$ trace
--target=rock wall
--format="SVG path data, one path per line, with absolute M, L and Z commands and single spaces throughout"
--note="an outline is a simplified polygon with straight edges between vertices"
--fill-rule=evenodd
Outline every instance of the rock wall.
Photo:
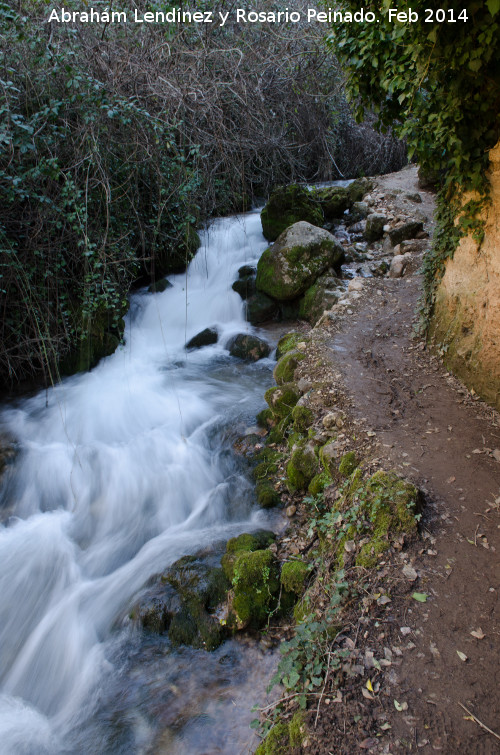
M 453 258 L 447 262 L 445 273 L 437 292 L 431 335 L 435 342 L 442 350 L 446 366 L 488 402 L 500 410 L 500 141 L 490 153 L 491 164 L 490 179 L 492 190 L 492 204 L 484 211 L 485 237 L 481 247 L 469 236 L 462 239 Z

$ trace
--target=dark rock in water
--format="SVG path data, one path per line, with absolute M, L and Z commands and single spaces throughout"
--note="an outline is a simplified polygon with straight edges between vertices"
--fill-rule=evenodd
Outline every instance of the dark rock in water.
M 196 335 L 186 344 L 185 349 L 190 350 L 200 348 L 205 346 L 210 345 L 217 343 L 218 337 L 218 332 L 216 328 L 207 328 L 202 331 Z
M 271 350 L 266 341 L 255 336 L 246 334 L 238 334 L 229 341 L 227 347 L 231 356 L 248 361 L 257 361 L 269 355 Z
M 252 276 L 256 275 L 257 270 L 256 266 L 250 265 L 245 265 L 241 267 L 240 267 L 238 271 L 239 278 L 244 278 L 248 276 Z
M 393 247 L 405 240 L 416 238 L 418 234 L 423 231 L 423 223 L 418 221 L 410 221 L 400 226 L 393 229 L 389 232 L 389 237 Z
M 247 319 L 252 325 L 258 325 L 271 320 L 275 318 L 279 311 L 278 304 L 272 299 L 262 292 L 257 292 L 248 298 L 247 301 L 246 313 Z
M 300 221 L 306 221 L 315 226 L 321 226 L 324 220 L 323 212 L 319 203 L 307 189 L 298 185 L 290 185 L 276 188 L 272 193 L 268 202 L 261 213 L 261 218 L 264 236 L 269 241 L 275 241 L 282 232 L 292 225 Z
M 148 288 L 148 292 L 153 293 L 160 293 L 168 289 L 173 287 L 173 284 L 166 279 L 162 279 L 152 283 Z
M 186 556 L 175 563 L 163 574 L 157 578 L 155 585 L 146 592 L 132 612 L 133 617 L 139 619 L 145 629 L 160 634 L 167 632 L 174 645 L 185 645 L 212 650 L 219 646 L 226 636 L 227 631 L 212 613 L 226 598 L 230 585 L 221 568 L 212 566 L 194 556 Z
M 232 289 L 238 293 L 244 301 L 256 293 L 256 275 L 249 275 L 247 276 L 241 277 L 232 284 Z

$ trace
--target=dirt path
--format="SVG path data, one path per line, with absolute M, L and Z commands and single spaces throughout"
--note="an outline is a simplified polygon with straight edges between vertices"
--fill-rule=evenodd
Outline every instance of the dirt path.
M 413 605 L 394 617 L 394 625 L 411 629 L 404 639 L 409 648 L 392 678 L 394 698 L 408 703 L 407 711 L 392 710 L 393 751 L 443 752 L 451 755 L 500 752 L 500 740 L 487 732 L 460 707 L 461 703 L 486 726 L 500 734 L 500 702 L 497 691 L 500 684 L 499 622 L 500 482 L 500 428 L 499 415 L 465 390 L 419 342 L 412 339 L 413 321 L 421 283 L 418 273 L 399 279 L 371 279 L 353 312 L 336 333 L 333 327 L 330 344 L 334 366 L 341 371 L 352 402 L 352 412 L 376 436 L 378 457 L 420 486 L 428 494 L 423 524 L 423 541 L 412 555 L 412 564 L 418 575 L 414 588 L 429 595 L 427 602 Z M 382 186 L 415 191 L 415 170 L 383 178 Z M 425 210 L 431 209 L 431 196 L 424 196 Z

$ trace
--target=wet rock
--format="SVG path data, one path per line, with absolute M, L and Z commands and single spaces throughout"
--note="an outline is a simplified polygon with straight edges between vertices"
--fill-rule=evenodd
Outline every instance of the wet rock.
M 297 185 L 277 187 L 272 193 L 266 205 L 261 213 L 261 221 L 265 238 L 269 241 L 275 241 L 287 228 L 300 221 L 304 221 L 316 226 L 322 226 L 324 218 L 322 209 L 309 190 Z
M 210 327 L 205 329 L 199 333 L 189 340 L 185 347 L 188 350 L 192 350 L 200 348 L 217 343 L 218 337 L 218 332 L 216 328 Z
M 162 279 L 152 283 L 148 288 L 148 292 L 153 293 L 159 293 L 163 292 L 168 289 L 173 287 L 173 284 L 166 279 Z
M 256 279 L 255 275 L 250 275 L 241 277 L 235 281 L 232 285 L 232 289 L 238 293 L 244 301 L 250 297 L 256 293 Z
M 238 269 L 238 274 L 239 278 L 242 278 L 254 275 L 256 275 L 257 268 L 253 265 L 244 265 Z
M 282 233 L 276 242 L 264 252 L 258 263 L 257 274 L 257 289 L 280 302 L 290 301 L 302 295 L 328 267 L 336 268 L 342 263 L 344 252 L 342 247 L 329 232 L 305 222 L 298 222 Z
M 392 245 L 395 246 L 403 241 L 410 239 L 414 239 L 417 235 L 423 231 L 423 223 L 419 221 L 409 221 L 392 229 L 389 233 L 389 235 Z
M 384 226 L 387 222 L 387 217 L 379 213 L 373 213 L 367 216 L 365 230 L 364 234 L 367 241 L 371 243 L 382 238 L 384 232 L 383 230 Z
M 246 361 L 257 361 L 270 355 L 270 348 L 268 343 L 259 337 L 247 334 L 239 334 L 228 341 L 227 347 L 231 356 L 242 359 Z
M 265 294 L 261 292 L 257 292 L 247 299 L 246 310 L 246 316 L 248 321 L 253 325 L 258 325 L 274 319 L 277 315 L 279 311 L 277 303 Z
M 291 505 L 287 507 L 285 511 L 287 517 L 292 518 L 296 513 L 297 509 L 295 505 Z

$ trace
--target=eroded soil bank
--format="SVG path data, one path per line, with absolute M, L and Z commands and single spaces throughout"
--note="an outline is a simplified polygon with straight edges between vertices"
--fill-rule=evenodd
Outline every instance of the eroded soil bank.
M 393 470 L 422 490 L 424 498 L 418 538 L 396 537 L 371 570 L 355 565 L 356 544 L 345 543 L 344 565 L 347 578 L 356 581 L 357 597 L 350 597 L 327 658 L 334 658 L 335 644 L 347 658 L 340 672 L 328 671 L 325 683 L 311 694 L 301 743 L 288 740 L 287 749 L 274 751 L 314 753 L 394 752 L 493 753 L 499 750 L 499 705 L 498 611 L 500 527 L 500 416 L 446 371 L 441 362 L 413 333 L 421 282 L 418 272 L 420 253 L 416 250 L 403 278 L 365 278 L 341 306 L 337 305 L 314 329 L 304 331 L 304 359 L 299 362 L 294 379 L 309 382 L 313 388 L 309 405 L 314 415 L 312 434 L 324 432 L 333 411 L 341 414 L 341 428 L 336 437 L 338 455 L 354 452 L 365 474 Z M 283 498 L 289 497 L 290 530 L 278 546 L 279 560 L 293 557 L 312 558 L 318 539 L 312 526 L 311 499 L 302 493 L 286 493 L 286 458 L 275 482 Z M 418 190 L 415 168 L 378 179 L 374 197 L 395 212 L 404 195 L 386 196 L 396 189 L 407 193 Z M 426 231 L 432 232 L 432 195 L 421 192 Z M 279 720 L 289 721 L 296 708 L 296 699 L 286 700 Z M 323 598 L 314 585 L 309 590 L 316 593 L 312 603 L 320 621 Z M 285 639 L 293 635 L 285 626 Z

